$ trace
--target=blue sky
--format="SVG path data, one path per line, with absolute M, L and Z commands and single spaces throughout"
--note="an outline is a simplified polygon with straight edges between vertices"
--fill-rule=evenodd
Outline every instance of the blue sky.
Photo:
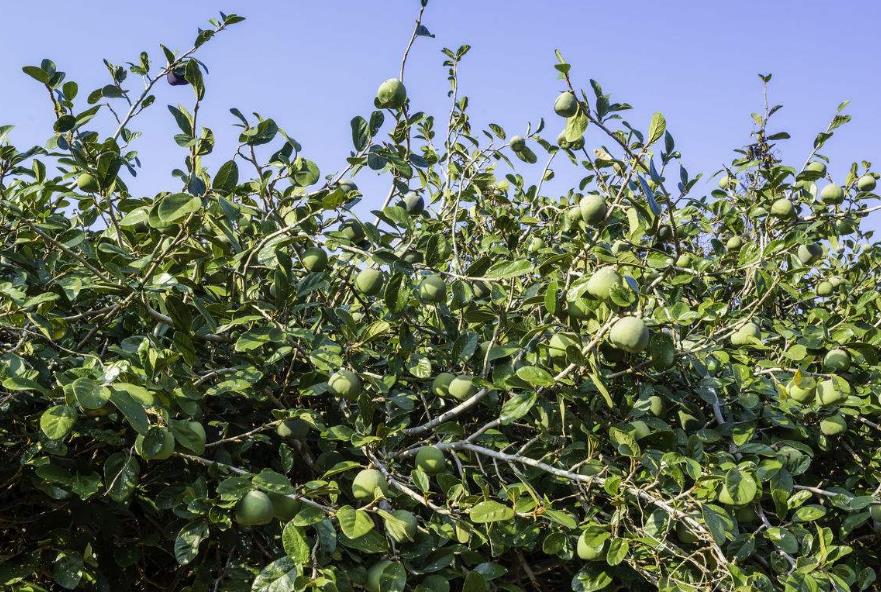
M 840 180 L 853 160 L 867 159 L 881 165 L 881 85 L 878 81 L 880 2 L 865 0 L 845 2 L 802 0 L 719 2 L 635 0 L 631 2 L 492 0 L 431 0 L 424 21 L 436 38 L 418 38 L 408 63 L 407 86 L 414 108 L 441 115 L 446 112 L 446 74 L 440 49 L 467 43 L 473 47 L 461 70 L 462 91 L 469 96 L 476 125 L 498 122 L 512 134 L 545 116 L 551 138 L 563 125 L 551 110 L 560 85 L 553 68 L 555 47 L 572 63 L 575 82 L 586 88 L 589 77 L 599 80 L 614 99 L 634 105 L 626 119 L 644 130 L 653 111 L 663 111 L 690 174 L 715 171 L 732 158 L 732 149 L 749 141 L 750 114 L 763 106 L 758 72 L 773 72 L 770 102 L 785 104 L 773 129 L 789 131 L 793 138 L 783 144 L 783 155 L 794 164 L 801 164 L 817 131 L 824 127 L 840 101 L 848 98 L 854 122 L 839 131 L 824 151 L 834 160 L 829 172 Z M 121 64 L 146 49 L 159 64 L 158 42 L 183 51 L 192 44 L 196 28 L 220 10 L 239 13 L 248 19 L 205 46 L 200 55 L 209 67 L 208 92 L 199 118 L 219 136 L 214 165 L 228 158 L 237 134 L 229 107 L 271 116 L 304 146 L 304 154 L 328 173 L 341 167 L 351 148 L 349 121 L 353 115 L 369 113 L 377 84 L 395 75 L 418 8 L 418 0 L 225 2 L 152 0 L 148 3 L 71 0 L 61 3 L 9 2 L 3 5 L 4 34 L 0 38 L 0 123 L 16 124 L 12 139 L 19 147 L 44 141 L 53 118 L 44 90 L 19 69 L 48 56 L 81 85 L 81 93 L 107 83 L 101 57 Z M 171 138 L 176 129 L 164 104 L 191 103 L 190 89 L 160 85 L 156 104 L 135 125 L 146 134 L 137 143 L 145 168 L 131 188 L 148 195 L 170 187 L 170 171 L 181 164 L 183 155 Z M 386 191 L 367 170 L 356 179 L 365 191 L 365 206 L 377 207 Z M 589 145 L 602 141 L 589 130 Z

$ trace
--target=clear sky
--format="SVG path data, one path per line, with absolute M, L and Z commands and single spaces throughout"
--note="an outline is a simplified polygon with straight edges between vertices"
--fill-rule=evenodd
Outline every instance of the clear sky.
M 685 0 L 620 2 L 500 0 L 430 0 L 424 22 L 436 38 L 418 38 L 408 63 L 407 86 L 414 108 L 441 115 L 446 112 L 446 74 L 440 49 L 467 43 L 473 47 L 461 70 L 462 91 L 469 96 L 476 125 L 497 121 L 511 133 L 525 132 L 527 122 L 546 117 L 551 138 L 563 126 L 551 109 L 560 85 L 553 68 L 555 47 L 572 63 L 575 83 L 587 88 L 589 77 L 600 81 L 613 98 L 635 106 L 625 117 L 644 130 L 653 111 L 663 112 L 691 173 L 714 171 L 732 158 L 731 149 L 749 142 L 750 114 L 763 106 L 758 72 L 773 72 L 770 101 L 785 104 L 772 131 L 787 130 L 793 138 L 783 144 L 783 156 L 799 166 L 817 132 L 825 126 L 841 99 L 850 99 L 853 122 L 838 132 L 824 151 L 834 160 L 829 172 L 840 180 L 853 160 L 867 159 L 881 168 L 881 45 L 881 1 L 745 0 L 734 2 Z M 222 9 L 248 18 L 204 47 L 200 55 L 209 67 L 208 92 L 199 118 L 219 136 L 214 165 L 228 158 L 237 134 L 228 107 L 271 116 L 304 146 L 304 155 L 318 163 L 324 174 L 340 168 L 351 147 L 349 121 L 354 114 L 368 115 L 378 82 L 395 75 L 418 8 L 418 0 L 177 1 L 152 0 L 148 3 L 98 0 L 68 0 L 64 2 L 3 2 L 0 46 L 0 122 L 17 125 L 11 139 L 20 146 L 43 142 L 54 119 L 43 88 L 19 69 L 49 56 L 81 86 L 81 96 L 108 81 L 101 58 L 122 64 L 148 49 L 156 64 L 162 62 L 158 42 L 183 51 L 191 46 L 196 29 Z M 138 142 L 145 169 L 130 187 L 147 195 L 170 187 L 170 172 L 184 157 L 171 138 L 177 129 L 164 105 L 192 102 L 189 88 L 158 86 L 157 104 L 134 126 L 146 133 Z M 385 193 L 368 170 L 358 177 L 368 207 L 377 207 Z M 588 144 L 599 141 L 589 130 Z

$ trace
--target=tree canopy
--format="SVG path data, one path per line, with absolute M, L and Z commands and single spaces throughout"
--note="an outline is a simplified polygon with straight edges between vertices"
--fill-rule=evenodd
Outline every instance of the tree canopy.
M 773 104 L 754 113 L 750 140 L 717 175 L 710 190 L 686 169 L 663 115 L 627 122 L 628 106 L 556 55 L 560 86 L 547 92 L 558 118 L 512 130 L 473 127 L 458 75 L 470 46 L 442 50 L 451 108 L 437 120 L 406 97 L 406 59 L 416 41 L 427 34 L 424 0 L 401 62 L 378 87 L 376 102 L 351 120 L 352 150 L 328 175 L 272 117 L 230 109 L 239 135 L 236 152 L 214 170 L 206 164 L 216 136 L 198 121 L 199 107 L 208 97 L 199 47 L 243 18 L 225 13 L 199 33 L 191 49 L 107 65 L 109 82 L 84 93 L 50 59 L 22 70 L 48 91 L 55 127 L 44 146 L 14 146 L 10 126 L 0 127 L 0 496 L 0 584 L 13 590 L 368 591 L 664 590 L 864 590 L 873 587 L 881 559 L 881 365 L 881 250 L 860 222 L 878 205 L 870 162 L 852 163 L 845 178 L 830 178 L 823 146 L 848 119 L 844 102 L 798 164 L 782 162 Z M 184 162 L 167 189 L 153 196 L 133 195 L 125 181 L 140 170 L 138 115 L 168 100 Z M 387 194 L 362 196 L 356 183 L 371 174 L 387 179 Z M 548 190 L 558 172 L 578 180 L 567 191 Z

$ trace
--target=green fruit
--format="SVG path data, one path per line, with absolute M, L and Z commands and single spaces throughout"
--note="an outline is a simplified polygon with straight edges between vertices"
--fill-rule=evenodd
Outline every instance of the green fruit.
M 726 174 L 721 177 L 718 184 L 721 189 L 727 189 L 736 185 L 736 178 L 731 177 Z
M 587 282 L 586 291 L 597 299 L 608 300 L 612 289 L 620 284 L 621 278 L 614 267 L 606 266 L 595 271 Z
M 404 197 L 402 201 L 403 206 L 409 215 L 415 216 L 420 214 L 424 211 L 425 203 L 423 198 L 415 192 L 408 192 Z
M 693 256 L 689 253 L 683 253 L 676 259 L 676 266 L 678 267 L 687 268 L 691 266 L 693 260 Z
M 847 424 L 844 418 L 840 413 L 820 420 L 820 429 L 823 434 L 827 436 L 832 436 L 839 435 L 847 431 Z
M 708 373 L 714 376 L 718 372 L 720 364 L 718 359 L 714 356 L 711 355 L 706 358 L 704 363 Z
M 849 354 L 844 349 L 836 348 L 829 351 L 824 358 L 823 363 L 823 367 L 826 372 L 846 372 L 850 367 L 851 362 Z
M 394 563 L 389 560 L 382 560 L 376 563 L 375 563 L 368 569 L 366 587 L 367 592 L 383 592 L 382 583 L 382 575 L 386 568 Z
M 436 395 L 442 397 L 449 396 L 449 386 L 455 377 L 452 373 L 443 372 L 436 376 L 432 382 L 431 391 Z
M 446 469 L 446 462 L 443 452 L 438 448 L 434 446 L 423 446 L 417 452 L 415 459 L 415 464 L 427 474 L 432 475 L 442 472 Z
M 833 288 L 837 288 L 842 285 L 845 281 L 844 279 L 839 276 L 831 276 L 828 281 L 830 281 L 829 282 Z
M 873 504 L 870 509 L 870 515 L 873 520 L 877 522 L 881 522 L 881 504 Z
M 276 431 L 277 435 L 283 438 L 302 439 L 306 437 L 310 428 L 308 423 L 299 419 L 287 419 L 276 425 Z
M 675 362 L 676 349 L 672 338 L 666 333 L 657 332 L 652 335 L 649 342 L 649 353 L 652 361 L 652 365 L 656 370 L 661 371 L 667 370 L 673 366 Z
M 89 193 L 97 192 L 99 189 L 98 183 L 92 175 L 88 173 L 82 173 L 77 178 L 76 183 L 78 188 L 83 191 Z
M 419 586 L 422 592 L 450 592 L 450 585 L 448 580 L 442 576 L 434 574 L 428 576 L 423 579 Z
M 389 529 L 389 534 L 396 542 L 401 543 L 414 540 L 417 532 L 418 525 L 416 516 L 412 512 L 405 510 L 395 510 L 391 514 L 403 523 L 403 526 L 397 524 L 395 529 Z
M 360 224 L 353 220 L 348 220 L 341 224 L 338 229 L 340 236 L 351 242 L 360 242 L 364 237 L 364 230 Z
M 833 291 L 833 286 L 831 282 L 827 281 L 822 281 L 817 284 L 816 291 L 817 295 L 823 297 L 829 296 Z
M 580 559 L 590 561 L 599 559 L 603 557 L 606 539 L 604 538 L 599 546 L 594 546 L 588 543 L 588 537 L 590 531 L 584 531 L 579 537 L 577 543 L 577 554 Z
M 375 490 L 379 489 L 385 497 L 388 495 L 388 483 L 385 477 L 379 470 L 373 469 L 363 469 L 355 476 L 352 486 L 352 493 L 355 499 L 362 500 L 373 500 L 375 497 Z
M 869 192 L 874 190 L 876 186 L 876 181 L 875 177 L 870 174 L 865 174 L 858 178 L 856 185 L 858 190 L 862 192 Z
M 803 404 L 810 402 L 814 396 L 816 388 L 816 381 L 809 377 L 802 377 L 798 382 L 792 381 L 787 385 L 787 391 L 791 399 Z
M 305 269 L 310 272 L 320 272 L 326 270 L 328 259 L 326 252 L 319 247 L 310 247 L 305 250 L 302 257 L 302 262 Z
M 134 447 L 137 454 L 146 460 L 164 460 L 170 457 L 174 451 L 175 447 L 175 442 L 173 434 L 170 430 L 164 430 L 162 445 L 159 451 L 152 455 L 146 452 L 143 448 L 144 436 L 139 434 L 136 438 Z
M 477 392 L 477 388 L 473 381 L 473 377 L 469 375 L 458 375 L 450 383 L 448 387 L 448 392 L 450 396 L 458 400 L 464 400 L 469 398 Z
M 577 100 L 575 96 L 572 92 L 566 91 L 560 94 L 555 101 L 554 106 L 554 110 L 556 114 L 562 117 L 567 118 L 571 117 L 576 114 L 578 106 Z
M 838 389 L 835 383 L 831 378 L 820 382 L 817 386 L 816 393 L 818 402 L 823 406 L 830 406 L 838 403 L 846 398 L 846 395 Z
M 519 135 L 516 135 L 511 137 L 509 144 L 512 149 L 516 152 L 522 151 L 526 146 L 526 139 Z
M 810 172 L 819 174 L 820 177 L 825 176 L 827 168 L 825 163 L 817 161 L 814 161 L 807 164 L 804 170 Z
M 545 244 L 544 240 L 539 237 L 533 237 L 528 244 L 527 248 L 528 252 L 533 253 L 537 252 L 544 248 Z
M 293 519 L 295 515 L 299 512 L 300 506 L 300 502 L 288 496 L 275 493 L 269 493 L 268 496 L 271 501 L 273 512 L 273 517 L 282 522 L 288 522 Z
M 642 319 L 634 317 L 624 317 L 615 322 L 610 331 L 609 336 L 609 342 L 616 348 L 631 353 L 638 353 L 646 349 L 649 343 L 650 337 L 648 328 Z
M 800 262 L 804 265 L 808 265 L 814 262 L 822 256 L 823 252 L 822 247 L 816 243 L 805 245 L 799 245 L 797 252 L 797 256 Z
M 671 225 L 666 224 L 662 224 L 658 226 L 656 234 L 656 238 L 658 242 L 664 242 L 668 241 L 672 238 L 673 234 Z
M 421 282 L 418 289 L 419 298 L 424 302 L 431 303 L 440 303 L 446 301 L 446 285 L 443 279 L 437 274 L 426 276 Z
M 360 394 L 362 387 L 362 383 L 360 377 L 352 371 L 342 367 L 328 378 L 328 386 L 331 392 L 337 395 L 350 400 L 355 398 Z
M 835 205 L 843 202 L 845 195 L 844 189 L 840 186 L 835 184 L 828 184 L 820 191 L 820 200 L 825 204 Z
M 772 216 L 781 219 L 789 219 L 795 216 L 796 213 L 794 204 L 789 199 L 783 198 L 779 198 L 772 203 L 770 212 Z
M 584 138 L 583 136 L 579 138 L 574 142 L 570 142 L 566 139 L 566 135 L 565 130 L 559 134 L 557 138 L 557 145 L 564 149 L 577 150 L 581 150 L 584 146 Z
M 739 250 L 742 246 L 743 242 L 742 238 L 739 236 L 731 236 L 727 241 L 725 246 L 728 251 L 735 251 Z
M 396 78 L 392 78 L 383 82 L 379 87 L 376 94 L 376 103 L 381 108 L 398 109 L 404 106 L 407 98 L 407 93 L 403 82 Z
M 548 354 L 551 359 L 564 359 L 566 356 L 566 351 L 568 347 L 580 348 L 581 346 L 580 342 L 577 337 L 571 334 L 563 333 L 555 333 L 550 339 L 548 343 Z
M 748 322 L 731 335 L 730 339 L 731 345 L 746 345 L 752 343 L 752 338 L 758 339 L 761 334 L 760 328 L 754 322 Z
M 274 517 L 272 501 L 266 493 L 258 490 L 250 490 L 238 503 L 235 510 L 235 519 L 238 524 L 242 526 L 255 526 L 268 524 Z
M 361 294 L 370 295 L 375 295 L 381 291 L 384 283 L 384 276 L 382 272 L 374 268 L 365 268 L 358 273 L 355 280 L 355 286 Z
M 578 207 L 582 219 L 588 224 L 595 224 L 604 220 L 607 214 L 607 207 L 604 200 L 600 195 L 594 194 L 588 194 L 579 200 Z

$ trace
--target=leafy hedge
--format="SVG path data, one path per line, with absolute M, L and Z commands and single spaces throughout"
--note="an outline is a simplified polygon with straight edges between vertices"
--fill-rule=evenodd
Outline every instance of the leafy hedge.
M 420 12 L 398 75 L 380 87 L 376 105 L 351 121 L 353 148 L 340 172 L 324 176 L 302 147 L 269 118 L 232 110 L 240 134 L 237 152 L 214 171 L 205 166 L 215 135 L 197 121 L 206 86 L 197 48 L 242 18 L 221 14 L 185 53 L 163 49 L 165 66 L 143 54 L 123 67 L 107 62 L 109 84 L 86 94 L 48 59 L 23 71 L 47 88 L 57 122 L 46 145 L 22 150 L 10 143 L 10 127 L 0 128 L 0 440 L 0 583 L 13 590 L 423 590 L 840 590 L 872 588 L 881 559 L 877 520 L 881 520 L 879 247 L 859 225 L 877 197 L 869 162 L 855 163 L 843 179 L 829 178 L 822 146 L 848 118 L 842 105 L 800 166 L 784 165 L 775 146 L 789 136 L 770 127 L 778 105 L 755 114 L 751 141 L 720 174 L 719 188 L 701 196 L 660 113 L 646 123 L 623 120 L 627 108 L 591 80 L 585 92 L 559 53 L 561 136 L 545 136 L 543 121 L 510 138 L 499 125 L 474 130 L 456 76 L 469 47 L 442 51 L 450 82 L 450 111 L 439 121 L 406 99 L 405 65 L 414 40 L 429 34 Z M 150 197 L 132 196 L 124 180 L 139 170 L 137 116 L 156 102 L 188 100 L 170 107 L 186 162 L 169 191 Z M 387 177 L 388 193 L 363 199 L 353 179 L 374 173 Z M 562 197 L 545 189 L 557 170 L 578 180 Z M 540 159 L 546 163 L 537 177 L 516 170 Z

